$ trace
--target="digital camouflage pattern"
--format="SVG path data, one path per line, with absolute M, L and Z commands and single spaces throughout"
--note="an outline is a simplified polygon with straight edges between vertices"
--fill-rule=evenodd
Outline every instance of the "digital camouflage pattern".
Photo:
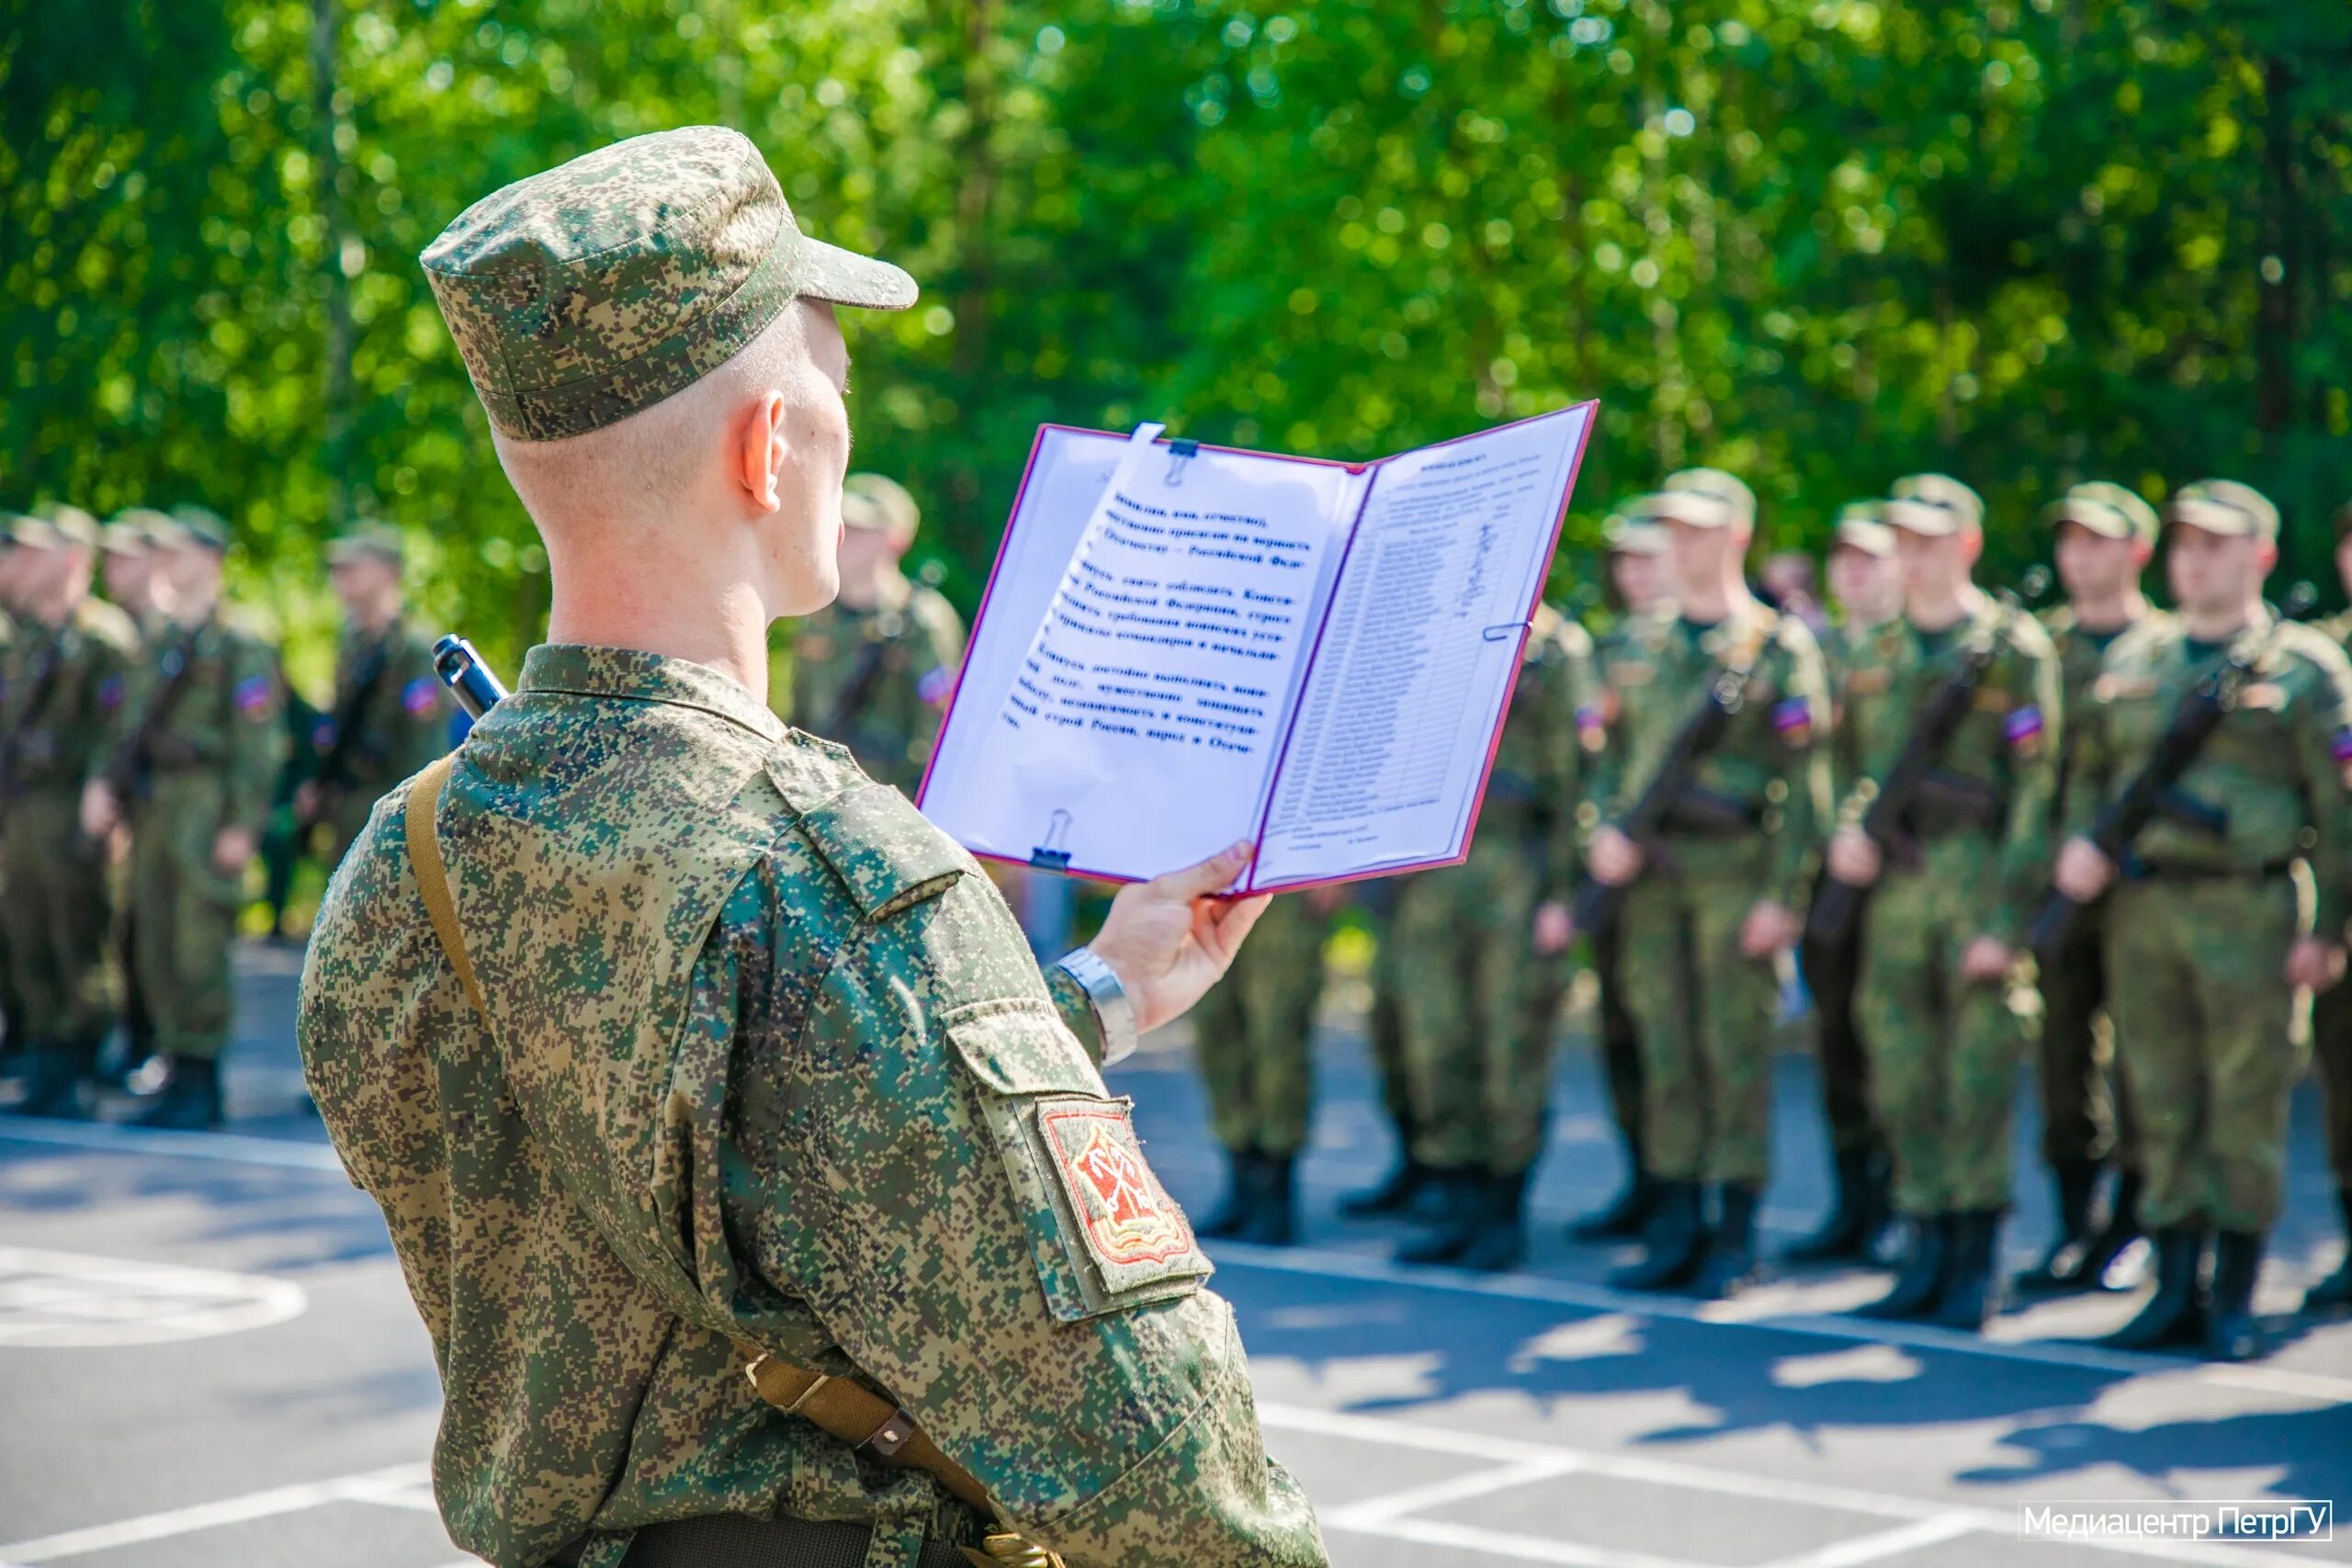
M 445 687 L 434 668 L 431 639 L 413 624 L 397 621 L 380 636 L 371 637 L 347 626 L 339 643 L 334 698 L 313 728 L 309 741 L 321 764 L 338 746 L 338 718 L 358 702 L 354 721 L 356 738 L 344 748 L 339 787 L 326 807 L 336 859 L 364 829 L 376 799 L 446 751 L 450 706 Z
M 130 961 L 162 1053 L 216 1058 L 227 1043 L 232 1020 L 232 945 L 244 896 L 243 872 L 223 873 L 213 864 L 215 837 L 225 828 L 243 828 L 258 839 L 266 826 L 284 748 L 283 688 L 276 653 L 256 632 L 218 611 L 195 627 L 167 631 L 143 660 L 132 705 L 134 726 L 168 678 L 163 660 L 173 653 L 188 660 L 187 684 L 150 741 L 147 794 L 124 803 L 132 828 L 130 874 Z
M 1331 923 L 1303 894 L 1275 897 L 1225 976 L 1190 1012 L 1197 1058 L 1208 1091 L 1214 1134 L 1227 1150 L 1295 1156 L 1306 1144 L 1312 1100 L 1311 1034 L 1325 980 L 1324 952 Z
M 1983 596 L 1958 626 L 1925 635 L 1902 619 L 1877 629 L 1846 677 L 1848 733 L 1855 781 L 1839 819 L 1856 822 L 1906 744 L 1913 717 L 1954 669 L 1973 638 L 1995 637 L 1998 649 L 1942 760 L 1940 773 L 1953 790 L 1985 801 L 1983 823 L 1943 822 L 1917 835 L 1915 852 L 1889 855 L 1864 918 L 1856 1014 L 1865 1043 L 1874 1118 L 1890 1144 L 1895 1206 L 1913 1214 L 2000 1208 L 2008 1202 L 2014 1066 L 2024 1039 L 2006 986 L 1962 981 L 1962 953 L 1979 935 L 2014 944 L 2046 886 L 2056 807 L 2056 748 L 2062 741 L 2058 660 L 2046 632 Z
M 2162 818 L 2139 836 L 2132 856 L 2148 879 L 2128 883 L 2112 896 L 2105 942 L 2109 972 L 2132 976 L 2110 999 L 2148 1168 L 2141 1215 L 2152 1227 L 2200 1222 L 2233 1230 L 2263 1230 L 2278 1213 L 2289 1093 L 2302 1066 L 2290 1033 L 2292 994 L 2281 973 L 2288 949 L 2301 930 L 2343 931 L 2352 851 L 2352 663 L 2321 631 L 2265 617 L 2242 635 L 2262 652 L 2248 685 L 2177 787 L 2182 795 L 2222 808 L 2226 825 L 2217 837 Z M 2078 724 L 2066 813 L 2071 830 L 2086 831 L 2104 802 L 2137 772 L 2189 686 L 2216 665 L 2226 650 L 2192 642 L 2177 621 L 2139 626 L 2111 648 Z M 2316 927 L 2298 922 L 2296 891 L 2285 872 L 2299 858 L 2308 863 Z
M 846 746 L 870 777 L 913 795 L 920 785 L 959 672 L 965 650 L 965 629 L 954 608 L 937 592 L 894 575 L 889 601 L 871 608 L 854 608 L 838 602 L 800 622 L 795 639 L 789 718 L 798 727 Z
M 113 1025 L 118 988 L 110 960 L 111 907 L 102 846 L 91 842 L 79 825 L 82 788 L 105 764 L 121 733 L 139 640 L 128 616 L 111 604 L 85 597 L 53 628 L 28 618 L 18 626 L 5 697 L 0 700 L 0 735 L 8 746 L 13 794 L 0 809 L 0 858 L 8 867 L 7 895 L 0 910 L 22 1015 L 9 1021 L 26 1039 L 85 1051 L 94 1049 Z M 44 682 L 40 671 L 54 657 L 54 676 Z
M 1800 951 L 1800 963 L 1814 1005 L 1815 1043 L 1824 1113 L 1833 1151 L 1842 1156 L 1876 1151 L 1882 1141 L 1869 1104 L 1867 1055 L 1857 1020 L 1856 995 L 1860 964 L 1859 930 L 1839 946 L 1827 946 L 1809 931 Z M 1856 771 L 1845 720 L 1848 679 L 1873 645 L 1872 627 L 1838 622 L 1815 632 L 1831 705 L 1829 743 L 1826 748 L 1835 799 L 1843 799 L 1854 784 Z
M 1770 1060 L 1779 982 L 1771 961 L 1741 953 L 1739 930 L 1752 906 L 1769 900 L 1800 911 L 1831 795 L 1825 743 L 1831 714 L 1822 660 L 1808 627 L 1749 599 L 1719 624 L 1702 627 L 1669 613 L 1633 621 L 1602 670 L 1609 735 L 1595 769 L 1594 791 L 1602 821 L 1617 821 L 1648 785 L 1728 658 L 1754 660 L 1743 706 L 1695 780 L 1708 816 L 1670 820 L 1625 902 L 1619 931 L 1621 982 L 1641 1041 L 1645 1161 L 1652 1175 L 1677 1180 L 1761 1182 L 1769 1173 Z
M 748 346 L 797 296 L 876 309 L 904 309 L 916 299 L 914 281 L 898 268 L 804 236 L 758 150 L 739 132 L 718 127 L 690 127 L 623 141 L 511 185 L 469 208 L 424 252 L 420 261 L 492 423 L 511 439 L 544 442 L 588 433 L 674 395 Z
M 1531 1168 L 1542 1147 L 1552 1021 L 1532 1022 L 1547 994 L 1555 1009 L 1566 959 L 1538 960 L 1528 947 L 1537 902 L 1569 896 L 1578 861 L 1576 840 L 1581 767 L 1576 716 L 1590 704 L 1589 636 L 1545 608 L 1528 639 L 1467 863 L 1400 878 L 1391 925 L 1399 1041 L 1419 1158 L 1432 1168 L 1515 1175 Z
M 1306 1498 L 1261 1450 L 1240 1341 L 1182 1214 L 1144 1163 L 1124 1100 L 1109 1098 L 1089 1054 L 1101 1046 L 1082 990 L 1042 978 L 1008 909 L 969 857 L 833 746 L 788 730 L 748 692 L 714 670 L 650 654 L 552 645 L 531 651 L 517 692 L 472 731 L 447 788 L 437 826 L 468 945 L 496 1023 L 487 1033 L 437 944 L 405 856 L 404 792 L 387 797 L 332 883 L 305 965 L 299 1031 L 311 1089 L 352 1177 L 379 1202 L 435 1347 L 447 1400 L 433 1469 L 452 1539 L 503 1568 L 526 1568 L 592 1529 L 586 1568 L 612 1568 L 635 1527 L 722 1511 L 874 1522 L 883 1563 L 910 1563 L 923 1536 L 968 1542 L 978 1523 L 923 1472 L 880 1468 L 758 1398 L 741 1373 L 737 1340 L 835 1375 L 859 1374 L 907 1408 L 1029 1536 L 1080 1568 L 1143 1562 L 1320 1564 L 1325 1557 Z

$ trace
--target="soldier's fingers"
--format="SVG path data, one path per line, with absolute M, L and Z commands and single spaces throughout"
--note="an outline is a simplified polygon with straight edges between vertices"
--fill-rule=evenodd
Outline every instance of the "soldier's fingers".
M 1248 866 L 1256 846 L 1245 840 L 1194 865 L 1158 876 L 1148 886 L 1156 895 L 1187 901 L 1223 890 Z
M 1202 911 L 1195 927 L 1204 945 L 1222 964 L 1228 963 L 1272 901 L 1272 895 L 1263 894 L 1238 900 L 1204 900 L 1197 908 Z

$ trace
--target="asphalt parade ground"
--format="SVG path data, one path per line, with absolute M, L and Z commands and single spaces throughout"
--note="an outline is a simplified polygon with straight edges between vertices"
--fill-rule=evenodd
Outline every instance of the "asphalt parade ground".
M 1304 1168 L 1308 1244 L 1296 1249 L 1214 1248 L 1250 1350 L 1267 1440 L 1315 1496 L 1336 1562 L 1351 1565 L 1556 1563 L 1584 1568 L 1825 1568 L 2352 1562 L 2352 1529 L 2333 1529 L 2335 1506 L 2352 1498 L 2352 1324 L 2302 1325 L 2287 1314 L 2337 1251 L 2309 1086 L 2298 1104 L 2291 1199 L 2258 1295 L 2280 1343 L 2268 1360 L 2233 1368 L 2107 1352 L 2080 1342 L 2129 1314 L 2129 1296 L 2075 1298 L 2007 1315 L 1988 1340 L 1837 1316 L 1878 1288 L 1868 1271 L 1778 1278 L 1730 1304 L 1618 1295 L 1598 1283 L 1613 1257 L 1566 1241 L 1565 1221 L 1615 1182 L 1615 1158 L 1588 1054 L 1563 1052 L 1530 1268 L 1500 1278 L 1396 1269 L 1384 1260 L 1401 1231 L 1338 1222 L 1337 1196 L 1378 1177 L 1391 1156 L 1353 1030 L 1335 1014 L 1320 1043 L 1317 1143 Z M 350 1186 L 301 1098 L 289 1027 L 298 953 L 258 947 L 241 953 L 244 1032 L 228 1077 L 236 1124 L 226 1134 L 169 1134 L 0 1117 L 0 1566 L 442 1568 L 464 1562 L 434 1514 L 425 1465 L 439 1398 L 429 1350 L 372 1203 Z M 1214 1199 L 1221 1168 L 1181 1037 L 1155 1042 L 1114 1074 L 1168 1184 L 1195 1210 Z M 1825 1162 L 1804 1058 L 1781 1062 L 1777 1179 L 1767 1202 L 1768 1242 L 1803 1227 L 1821 1197 Z M 2005 1245 L 2018 1264 L 2029 1258 L 2048 1224 L 2032 1166 Z M 2127 1529 L 2094 1539 L 2026 1539 L 2024 1530 L 2130 1510 Z M 2324 1539 L 2250 1540 L 2266 1511 Z

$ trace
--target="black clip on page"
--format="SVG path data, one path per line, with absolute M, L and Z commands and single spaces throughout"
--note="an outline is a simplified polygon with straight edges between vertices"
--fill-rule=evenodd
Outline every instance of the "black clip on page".
M 1050 815 L 1043 843 L 1034 849 L 1028 863 L 1037 869 L 1064 872 L 1069 869 L 1071 856 L 1068 849 L 1058 849 L 1052 847 L 1066 840 L 1072 820 L 1071 814 L 1065 808 L 1057 808 Z
M 1180 487 L 1184 465 L 1197 455 L 1200 443 L 1194 438 L 1172 438 L 1168 443 L 1170 458 L 1170 465 L 1163 483 L 1169 488 Z
M 1488 626 L 1482 629 L 1482 640 L 1488 643 L 1498 643 L 1513 639 L 1521 633 L 1532 628 L 1533 622 L 1527 620 L 1522 620 Z

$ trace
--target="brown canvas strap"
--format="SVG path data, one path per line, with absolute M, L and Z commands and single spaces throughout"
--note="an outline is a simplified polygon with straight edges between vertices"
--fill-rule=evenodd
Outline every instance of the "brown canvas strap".
M 908 1412 L 852 1380 L 820 1373 L 737 1340 L 750 1382 L 765 1402 L 806 1419 L 843 1443 L 891 1463 L 925 1472 L 939 1481 L 951 1494 L 992 1521 L 1002 1518 L 983 1486 L 933 1443 Z M 492 1016 L 466 949 L 435 827 L 436 808 L 457 758 L 451 752 L 423 770 L 411 784 L 404 807 L 406 849 L 435 935 L 486 1028 Z M 985 1553 L 965 1551 L 978 1564 L 1050 1564 L 1058 1560 L 1012 1535 L 991 1535 Z

